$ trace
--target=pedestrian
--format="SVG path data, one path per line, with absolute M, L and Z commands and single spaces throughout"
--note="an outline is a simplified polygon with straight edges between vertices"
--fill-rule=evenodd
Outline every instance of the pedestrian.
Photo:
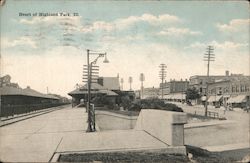
M 246 104 L 246 110 L 248 114 L 250 108 L 249 103 Z

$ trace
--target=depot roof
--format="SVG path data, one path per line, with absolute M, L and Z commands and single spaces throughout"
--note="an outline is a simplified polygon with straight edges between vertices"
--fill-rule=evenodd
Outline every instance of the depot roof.
M 25 88 L 25 89 L 13 87 L 5 86 L 4 87 L 0 87 L 0 95 L 4 96 L 7 95 L 17 95 L 26 96 L 37 97 L 51 99 L 60 99 L 56 97 L 51 95 L 44 94 L 30 88 Z

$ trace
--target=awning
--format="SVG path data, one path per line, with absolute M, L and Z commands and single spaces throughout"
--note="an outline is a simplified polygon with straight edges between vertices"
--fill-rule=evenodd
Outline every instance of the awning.
M 171 99 L 173 95 L 169 94 L 168 95 L 164 95 L 163 98 L 166 99 Z
M 206 101 L 206 96 L 202 96 L 201 99 L 201 101 Z
M 223 95 L 223 98 L 229 98 L 231 96 L 229 95 Z
M 220 95 L 221 96 L 216 96 L 212 95 L 214 96 L 210 96 L 208 100 L 208 102 L 216 102 L 221 100 L 222 96 Z
M 118 96 L 118 94 L 112 91 L 108 90 L 100 90 L 97 92 L 103 93 L 101 94 L 106 94 L 108 96 Z
M 239 96 L 230 97 L 227 101 L 227 103 L 239 103 L 246 102 L 246 95 L 237 95 Z
M 186 94 L 180 94 L 182 93 L 178 94 L 172 94 L 164 95 L 164 99 L 168 99 L 181 100 L 185 100 L 186 98 Z

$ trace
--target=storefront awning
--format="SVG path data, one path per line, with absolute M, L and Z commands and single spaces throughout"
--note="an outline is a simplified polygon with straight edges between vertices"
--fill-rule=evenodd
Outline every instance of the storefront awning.
M 221 96 L 216 96 L 212 95 L 214 96 L 210 96 L 208 100 L 208 102 L 216 102 L 221 100 L 222 96 L 220 95 Z
M 229 98 L 231 96 L 229 95 L 223 95 L 223 98 Z
M 246 95 L 237 95 L 239 96 L 230 97 L 227 101 L 227 103 L 239 103 L 246 102 Z
M 163 98 L 166 99 L 171 99 L 173 95 L 169 94 L 168 95 L 164 95 Z
M 182 93 L 178 94 L 172 94 L 164 95 L 164 99 L 168 99 L 179 100 L 185 100 L 186 98 L 186 94 L 180 94 Z
M 206 96 L 202 96 L 201 99 L 201 101 L 206 101 Z

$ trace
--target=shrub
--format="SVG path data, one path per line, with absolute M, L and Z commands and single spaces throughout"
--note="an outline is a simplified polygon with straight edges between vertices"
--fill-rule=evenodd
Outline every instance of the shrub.
M 131 104 L 128 109 L 128 110 L 133 111 L 140 111 L 142 109 L 155 109 L 171 111 L 182 112 L 184 111 L 179 107 L 174 104 L 169 103 L 165 103 L 163 100 L 157 99 L 143 99 L 139 100 L 136 100 L 133 102 Z

